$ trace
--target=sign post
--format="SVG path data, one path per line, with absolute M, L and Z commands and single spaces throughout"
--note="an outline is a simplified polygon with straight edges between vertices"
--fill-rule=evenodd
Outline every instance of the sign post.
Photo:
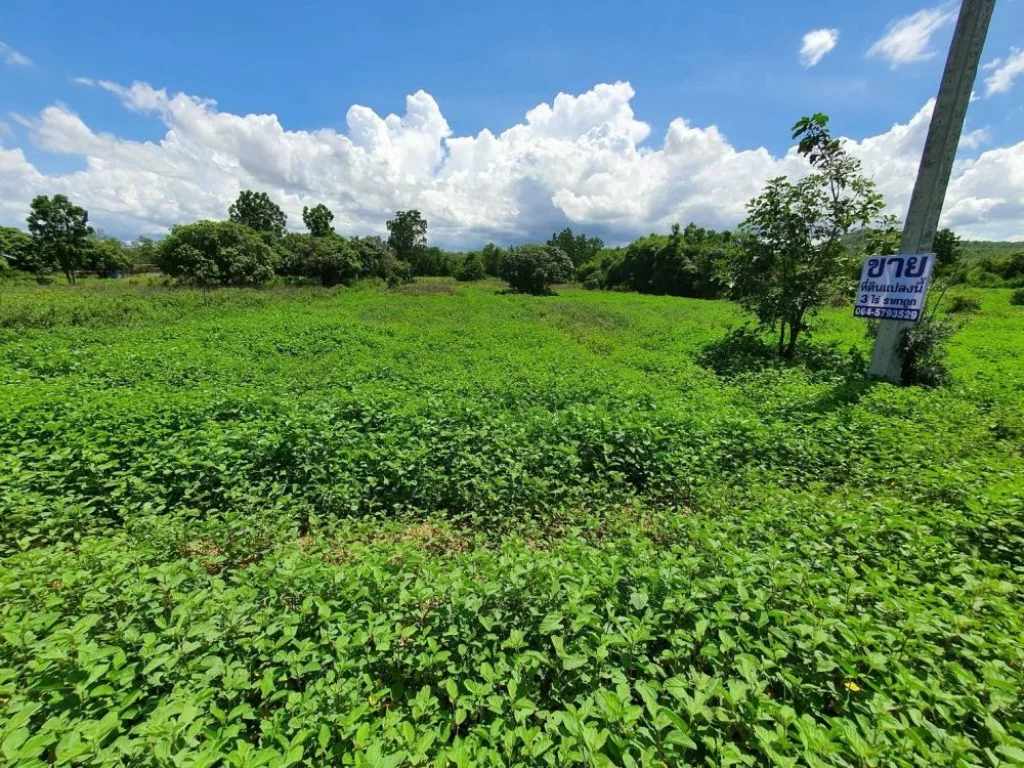
M 934 253 L 923 254 L 887 256 L 871 256 L 865 261 L 858 289 L 854 312 L 855 316 L 913 323 L 920 320 L 924 311 L 930 279 L 935 260 Z
M 914 255 L 927 255 L 932 248 L 957 148 L 994 5 L 996 0 L 963 0 L 940 85 L 929 128 L 899 247 L 901 258 L 906 259 Z M 899 354 L 902 333 L 909 325 L 906 319 L 883 319 L 873 349 L 870 375 L 896 383 L 900 382 L 902 365 Z

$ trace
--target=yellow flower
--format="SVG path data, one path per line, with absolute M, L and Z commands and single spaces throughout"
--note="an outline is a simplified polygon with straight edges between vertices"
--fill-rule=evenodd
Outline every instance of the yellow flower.
M 862 689 L 856 682 L 852 681 L 846 681 L 845 686 L 847 689 L 853 692 L 858 692 Z

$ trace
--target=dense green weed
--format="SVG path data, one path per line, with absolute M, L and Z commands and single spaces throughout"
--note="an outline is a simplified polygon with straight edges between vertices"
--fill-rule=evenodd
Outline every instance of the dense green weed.
M 994 765 L 1019 763 L 1024 747 L 1024 560 L 1024 433 L 1020 352 L 1024 315 L 1004 291 L 986 291 L 982 309 L 950 343 L 951 384 L 932 391 L 864 382 L 855 363 L 869 352 L 862 324 L 842 309 L 823 312 L 809 354 L 792 365 L 752 364 L 716 372 L 709 349 L 728 362 L 721 339 L 744 320 L 729 303 L 562 289 L 555 297 L 497 296 L 494 285 L 423 280 L 415 292 L 376 288 L 195 291 L 87 280 L 77 288 L 14 286 L 0 300 L 0 632 L 0 752 L 9 764 L 354 765 Z

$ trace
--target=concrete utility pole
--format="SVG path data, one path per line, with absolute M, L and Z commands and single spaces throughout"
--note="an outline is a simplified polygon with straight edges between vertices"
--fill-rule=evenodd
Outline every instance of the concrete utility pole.
M 949 51 L 901 238 L 899 254 L 927 253 L 931 251 L 964 121 L 994 6 L 996 0 L 963 0 Z M 901 333 L 913 323 L 905 321 L 883 320 L 874 345 L 870 374 L 898 384 L 901 377 L 901 362 L 898 352 Z

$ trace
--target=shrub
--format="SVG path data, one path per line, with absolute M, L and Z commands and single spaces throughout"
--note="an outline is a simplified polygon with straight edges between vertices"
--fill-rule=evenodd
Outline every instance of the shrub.
M 369 278 L 378 278 L 392 283 L 393 281 L 404 282 L 411 280 L 411 269 L 409 264 L 399 259 L 394 252 L 383 239 L 377 236 L 353 237 L 348 241 L 355 251 L 360 261 L 360 277 Z
M 289 277 L 300 277 L 313 279 L 328 287 L 337 285 L 350 283 L 359 276 L 362 266 L 359 254 L 344 238 L 333 234 L 318 237 L 306 234 L 290 233 L 283 237 L 279 247 L 281 254 L 279 273 Z
M 899 352 L 902 364 L 901 382 L 906 386 L 937 387 L 949 382 L 950 374 L 946 361 L 947 352 L 945 344 L 959 329 L 958 325 L 948 320 L 929 318 L 921 321 L 902 332 Z
M 109 278 L 117 276 L 131 269 L 132 261 L 129 253 L 121 242 L 113 238 L 104 238 L 90 241 L 84 265 L 86 269 L 95 271 L 100 277 Z
M 583 280 L 584 287 L 588 290 L 599 290 L 605 287 L 606 277 L 605 273 L 599 269 L 590 271 Z
M 612 262 L 607 270 L 608 284 L 646 293 L 705 298 L 714 297 L 721 292 L 721 284 L 716 275 L 716 262 L 731 239 L 730 233 L 718 233 L 691 225 L 682 230 L 674 225 L 671 236 L 651 235 L 639 239 L 627 247 L 619 259 Z
M 569 280 L 573 274 L 572 263 L 563 251 L 553 246 L 531 244 L 519 247 L 509 251 L 503 262 L 501 275 L 514 291 L 539 295 L 549 293 L 552 284 Z
M 1024 306 L 1024 288 L 1016 290 L 1011 296 L 1010 299 L 1010 304 L 1016 306 Z
M 175 226 L 171 233 L 159 246 L 157 266 L 166 274 L 186 282 L 240 286 L 261 285 L 273 278 L 278 259 L 274 251 L 250 228 L 233 222 L 202 221 L 192 224 Z
M 501 268 L 506 252 L 498 246 L 493 243 L 488 243 L 481 249 L 480 254 L 486 273 L 495 277 L 499 277 L 501 273 Z
M 975 313 L 980 311 L 981 307 L 981 303 L 979 299 L 968 296 L 959 295 L 952 298 L 947 312 L 951 314 L 968 313 Z
M 463 282 L 468 282 L 482 280 L 486 275 L 483 262 L 479 254 L 473 251 L 467 255 L 462 264 L 458 269 L 455 276 L 458 281 Z

